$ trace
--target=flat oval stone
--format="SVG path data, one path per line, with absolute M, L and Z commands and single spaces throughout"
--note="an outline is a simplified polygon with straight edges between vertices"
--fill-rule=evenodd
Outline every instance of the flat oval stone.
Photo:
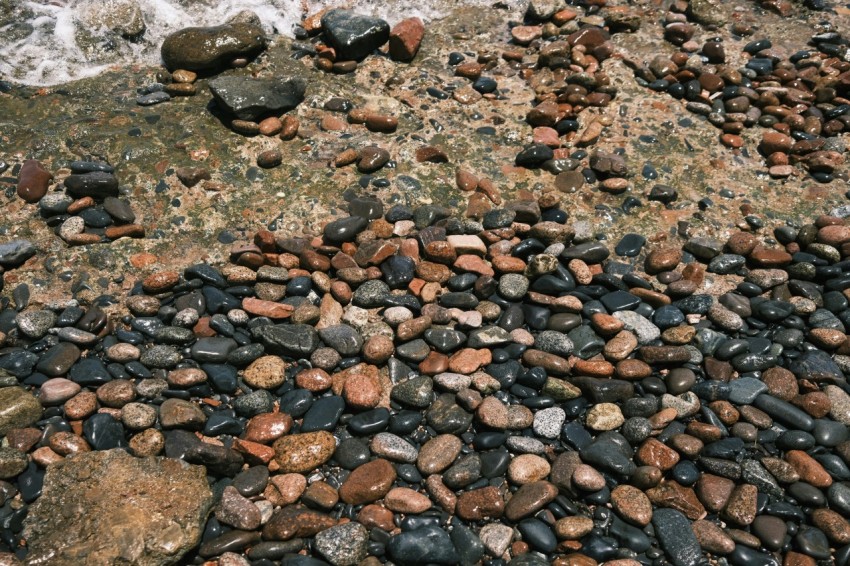
M 322 465 L 332 457 L 336 447 L 336 443 L 332 434 L 326 431 L 309 432 L 281 437 L 273 445 L 276 455 L 276 459 L 282 472 L 307 473 Z

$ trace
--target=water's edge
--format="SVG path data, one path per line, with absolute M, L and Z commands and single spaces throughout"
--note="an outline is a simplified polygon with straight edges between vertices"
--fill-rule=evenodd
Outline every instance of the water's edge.
M 69 0 L 61 2 L 6 0 L 0 2 L 0 78 L 28 86 L 53 86 L 98 75 L 109 69 L 134 64 L 157 65 L 160 61 L 159 47 L 166 36 L 184 27 L 220 25 L 243 10 L 250 10 L 258 16 L 267 32 L 292 37 L 296 26 L 307 16 L 329 7 L 349 7 L 361 13 L 378 16 L 393 24 L 406 17 L 417 16 L 428 22 L 447 16 L 452 9 L 466 5 L 485 7 L 493 3 L 488 0 L 429 0 L 425 2 L 366 0 L 349 1 L 335 0 Z M 526 0 L 509 0 L 507 6 L 521 15 Z

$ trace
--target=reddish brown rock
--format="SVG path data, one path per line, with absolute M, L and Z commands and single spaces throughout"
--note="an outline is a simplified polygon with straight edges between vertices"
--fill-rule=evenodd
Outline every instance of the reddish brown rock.
M 22 165 L 19 173 L 17 187 L 17 195 L 27 203 L 33 203 L 37 202 L 46 195 L 50 182 L 54 177 L 39 161 L 32 159 L 27 159 Z
M 266 444 L 275 440 L 286 434 L 291 430 L 293 422 L 291 417 L 287 414 L 283 413 L 264 413 L 251 418 L 248 422 L 243 436 L 245 440 L 262 444 Z
M 708 510 L 715 513 L 723 509 L 728 501 L 735 486 L 735 481 L 711 474 L 703 473 L 695 485 L 696 493 L 700 500 Z
M 397 513 L 416 514 L 421 513 L 430 509 L 432 504 L 428 496 L 409 488 L 397 487 L 390 490 L 384 497 L 384 503 L 388 509 Z
M 155 294 L 162 293 L 171 289 L 180 281 L 180 274 L 175 271 L 162 271 L 151 274 L 142 281 L 143 290 L 148 293 Z
M 652 506 L 647 496 L 640 490 L 635 487 L 625 484 L 615 488 L 611 493 L 611 500 L 614 510 L 622 517 L 628 521 L 641 527 L 646 526 L 651 521 L 652 515 Z
M 642 465 L 654 466 L 664 471 L 671 469 L 679 461 L 680 457 L 676 451 L 654 438 L 648 438 L 641 446 L 635 454 L 635 460 Z
M 258 316 L 265 316 L 274 319 L 280 319 L 289 318 L 295 309 L 291 305 L 249 297 L 245 297 L 242 302 L 242 307 L 246 312 Z
M 377 375 L 377 371 L 364 371 L 351 374 L 347 377 L 343 386 L 343 396 L 348 406 L 357 410 L 367 410 L 376 407 L 380 401 L 382 396 L 382 389 Z
M 395 528 L 393 521 L 393 512 L 382 506 L 374 504 L 370 504 L 363 507 L 363 509 L 358 513 L 357 520 L 359 522 L 369 529 L 376 527 L 381 528 L 389 532 Z
M 799 474 L 801 480 L 819 488 L 825 488 L 830 486 L 833 482 L 832 478 L 819 462 L 801 450 L 791 450 L 786 452 L 785 459 Z
M 104 235 L 111 240 L 116 240 L 123 237 L 136 238 L 144 238 L 146 233 L 144 226 L 137 224 L 126 224 L 124 225 L 107 227 L 104 231 Z
M 263 538 L 267 540 L 287 540 L 297 537 L 310 537 L 335 525 L 337 521 L 326 514 L 310 510 L 301 506 L 287 506 L 275 512 L 262 531 Z
M 402 61 L 409 61 L 413 59 L 417 53 L 425 33 L 425 28 L 422 20 L 417 17 L 411 17 L 401 21 L 393 27 L 390 33 L 389 44 L 389 50 L 390 56 L 393 60 Z
M 763 135 L 759 148 L 763 155 L 770 155 L 775 152 L 779 152 L 788 153 L 795 142 L 791 137 L 780 132 L 767 130 Z
M 356 468 L 348 477 L 339 490 L 340 497 L 346 504 L 357 505 L 377 501 L 387 494 L 396 478 L 395 468 L 385 459 L 376 459 Z
M 746 484 L 742 484 L 734 488 L 723 511 L 723 517 L 732 522 L 740 526 L 746 526 L 752 523 L 755 518 L 757 510 L 757 500 L 758 490 L 754 485 Z
M 504 513 L 505 507 L 505 503 L 501 493 L 498 488 L 491 486 L 461 493 L 458 497 L 456 508 L 456 514 L 462 519 L 470 521 L 478 521 L 488 519 L 500 519 Z
M 706 510 L 698 499 L 693 489 L 681 485 L 674 481 L 665 481 L 657 486 L 646 491 L 646 495 L 653 504 L 660 507 L 665 507 L 675 509 L 686 515 L 689 519 L 694 520 L 703 519 L 707 514 Z
M 331 458 L 336 447 L 336 443 L 332 434 L 326 431 L 316 431 L 280 437 L 273 445 L 276 452 L 276 461 L 279 466 L 280 471 L 302 473 L 310 472 L 323 464 Z
M 673 269 L 678 265 L 682 258 L 682 252 L 681 248 L 670 247 L 652 250 L 647 256 L 645 262 L 645 268 L 648 274 L 655 274 L 664 271 L 668 271 Z
M 518 521 L 533 514 L 555 499 L 558 494 L 558 488 L 553 484 L 547 481 L 537 481 L 522 486 L 514 493 L 505 506 L 504 511 L 504 516 L 511 521 Z
M 813 511 L 811 516 L 813 524 L 822 530 L 832 542 L 843 545 L 850 543 L 850 522 L 840 514 L 830 509 L 821 508 Z

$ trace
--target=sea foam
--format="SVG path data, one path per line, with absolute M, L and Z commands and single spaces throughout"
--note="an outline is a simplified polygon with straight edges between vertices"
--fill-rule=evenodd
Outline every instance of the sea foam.
M 334 0 L 63 0 L 38 1 L 12 0 L 10 13 L 0 12 L 0 78 L 31 86 L 52 86 L 97 75 L 111 68 L 118 68 L 134 64 L 153 65 L 160 62 L 159 47 L 167 35 L 185 27 L 219 25 L 242 10 L 251 10 L 257 14 L 267 32 L 291 37 L 295 26 L 306 16 L 328 7 L 348 7 L 358 12 L 384 18 L 391 24 L 410 16 L 418 16 L 427 22 L 444 17 L 452 8 L 464 5 L 489 6 L 494 0 L 425 0 L 421 2 L 369 0 L 348 1 Z M 105 6 L 125 4 L 132 1 L 139 6 L 146 29 L 142 36 L 129 41 L 101 25 L 98 18 Z M 519 11 L 526 0 L 508 0 L 501 3 Z

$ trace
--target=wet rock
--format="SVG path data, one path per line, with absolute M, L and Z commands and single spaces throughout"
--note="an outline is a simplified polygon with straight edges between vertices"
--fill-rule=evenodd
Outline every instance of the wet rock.
M 5 435 L 12 429 L 26 428 L 41 418 L 42 414 L 42 407 L 38 400 L 30 393 L 20 387 L 5 387 L 0 389 L 0 435 Z
M 17 191 L 18 196 L 26 202 L 31 203 L 38 202 L 47 192 L 50 182 L 54 176 L 37 160 L 29 159 L 24 161 L 18 176 Z
M 368 532 L 360 523 L 351 522 L 334 526 L 317 534 L 315 538 L 315 548 L 325 559 L 335 566 L 353 566 L 363 560 L 367 555 Z
M 278 77 L 265 79 L 237 76 L 223 76 L 210 81 L 210 89 L 217 104 L 226 111 L 242 120 L 253 120 L 271 113 L 281 113 L 295 108 L 304 98 L 306 87 L 306 81 L 299 77 Z
M 121 449 L 82 454 L 51 466 L 45 477 L 42 495 L 30 509 L 24 526 L 31 560 L 61 563 L 77 562 L 82 552 L 91 563 L 140 562 L 155 564 L 172 563 L 200 542 L 201 534 L 213 501 L 203 468 L 168 458 L 134 458 Z M 69 522 L 64 515 L 55 511 L 61 508 L 74 510 L 74 520 Z
M 388 41 L 390 34 L 389 25 L 384 20 L 355 13 L 349 10 L 335 9 L 326 13 L 321 19 L 322 29 L 327 39 L 336 51 L 338 60 L 360 60 Z
M 166 67 L 172 70 L 181 69 L 192 71 L 200 71 L 211 70 L 228 65 L 235 59 L 242 57 L 251 58 L 265 49 L 267 40 L 261 26 L 251 23 L 231 23 L 225 25 L 209 27 L 191 27 L 180 30 L 166 37 L 161 48 L 161 55 Z
M 394 26 L 390 32 L 389 39 L 389 50 L 391 58 L 398 61 L 411 61 L 417 53 L 425 33 L 425 28 L 422 20 L 416 17 L 412 17 L 403 20 Z

